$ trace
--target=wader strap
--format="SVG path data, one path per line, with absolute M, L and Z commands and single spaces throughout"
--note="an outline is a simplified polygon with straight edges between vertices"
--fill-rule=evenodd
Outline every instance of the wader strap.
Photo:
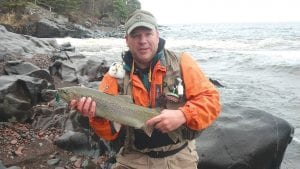
M 167 151 L 154 151 L 146 152 L 145 154 L 152 158 L 162 158 L 170 156 L 175 154 L 179 152 L 185 148 L 186 146 L 187 148 L 188 142 L 184 142 L 186 143 L 184 144 L 178 148 L 173 150 Z

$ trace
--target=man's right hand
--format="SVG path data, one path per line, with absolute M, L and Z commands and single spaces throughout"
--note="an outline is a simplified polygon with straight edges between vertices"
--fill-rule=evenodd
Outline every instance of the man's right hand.
M 89 117 L 95 117 L 96 107 L 96 102 L 92 100 L 92 98 L 91 97 L 85 98 L 87 97 L 84 97 L 80 98 L 80 100 L 71 100 L 70 104 L 71 108 L 75 109 L 79 112 L 84 116 Z

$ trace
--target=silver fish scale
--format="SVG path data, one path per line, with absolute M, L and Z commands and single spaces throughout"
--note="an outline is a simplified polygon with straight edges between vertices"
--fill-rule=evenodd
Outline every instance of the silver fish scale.
M 74 99 L 78 99 L 84 96 L 87 97 L 91 97 L 96 103 L 96 116 L 102 117 L 121 124 L 126 125 L 137 128 L 141 128 L 145 124 L 146 120 L 159 114 L 156 110 L 136 105 L 130 102 L 129 98 L 127 99 L 121 96 L 113 96 L 99 91 L 94 89 L 82 87 L 72 87 L 67 87 L 59 89 L 59 91 L 65 90 L 67 94 L 72 95 L 77 98 L 71 98 Z M 62 96 L 63 99 L 69 102 L 71 100 L 66 99 Z M 59 94 L 62 95 L 64 94 Z

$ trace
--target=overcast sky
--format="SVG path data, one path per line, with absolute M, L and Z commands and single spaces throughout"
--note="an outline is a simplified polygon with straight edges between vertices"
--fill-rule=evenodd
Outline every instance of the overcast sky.
M 190 23 L 223 22 L 281 22 L 300 21 L 300 0 L 140 0 L 143 9 L 151 12 L 155 15 L 157 19 L 159 24 L 174 23 Z

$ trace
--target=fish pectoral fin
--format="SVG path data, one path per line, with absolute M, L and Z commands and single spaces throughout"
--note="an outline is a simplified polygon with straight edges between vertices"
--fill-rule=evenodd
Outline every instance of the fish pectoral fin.
M 169 132 L 168 131 L 168 135 L 173 142 L 175 143 L 179 141 L 183 141 L 184 140 L 182 136 L 181 131 L 178 127 L 176 130 Z
M 113 122 L 113 126 L 115 131 L 118 132 L 122 129 L 121 128 L 122 125 L 116 122 Z
M 148 137 L 152 137 L 151 136 L 153 132 L 153 127 L 151 127 L 144 125 L 142 128 L 144 132 L 145 132 Z

